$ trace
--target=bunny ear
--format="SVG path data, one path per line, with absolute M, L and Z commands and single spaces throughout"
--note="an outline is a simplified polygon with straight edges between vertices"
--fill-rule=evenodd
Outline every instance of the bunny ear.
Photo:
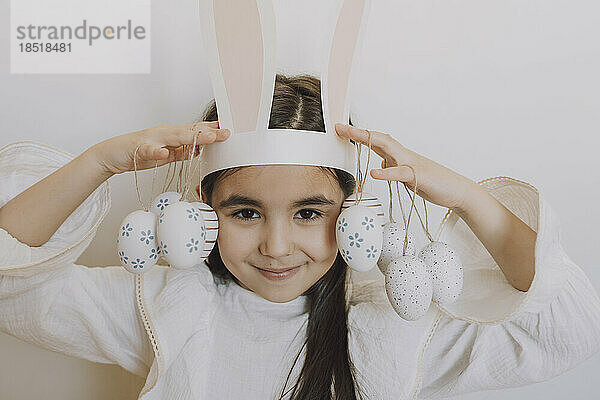
M 342 0 L 339 11 L 337 21 L 331 42 L 326 69 L 326 74 L 323 80 L 326 90 L 322 95 L 324 107 L 324 115 L 326 123 L 326 131 L 334 131 L 334 124 L 338 122 L 348 124 L 349 112 L 350 87 L 349 85 L 352 66 L 356 64 L 356 59 L 359 53 L 358 49 L 361 45 L 364 34 L 359 35 L 366 24 L 369 7 L 369 0 Z
M 201 24 L 206 53 L 210 57 L 207 61 L 211 74 L 216 104 L 219 111 L 219 127 L 230 129 L 232 133 L 251 132 L 256 131 L 259 124 L 264 118 L 260 113 L 262 103 L 270 100 L 264 98 L 264 85 L 274 88 L 274 56 L 273 52 L 275 39 L 272 4 L 263 0 L 200 0 Z M 273 32 L 263 32 L 264 28 Z

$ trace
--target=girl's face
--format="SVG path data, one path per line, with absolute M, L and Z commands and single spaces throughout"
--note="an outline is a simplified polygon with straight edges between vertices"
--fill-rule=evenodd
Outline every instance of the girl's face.
M 247 166 L 220 180 L 215 186 L 212 197 L 212 206 L 218 216 L 219 223 L 218 244 L 221 257 L 225 265 L 245 289 L 255 292 L 267 300 L 278 303 L 291 301 L 306 291 L 330 269 L 337 255 L 335 224 L 345 197 L 335 177 L 318 167 L 290 165 Z M 286 279 L 269 279 L 260 269 L 282 270 L 297 267 Z

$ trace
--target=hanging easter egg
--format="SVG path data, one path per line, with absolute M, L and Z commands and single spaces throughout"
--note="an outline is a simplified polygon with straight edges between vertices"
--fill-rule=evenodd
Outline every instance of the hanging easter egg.
M 373 209 L 360 204 L 347 208 L 341 212 L 337 219 L 336 226 L 336 238 L 339 250 L 343 258 L 350 268 L 359 271 L 368 271 L 376 265 L 381 252 L 382 236 L 382 227 L 377 221 L 377 216 Z
M 462 293 L 463 285 L 463 268 L 457 255 L 453 249 L 446 243 L 434 241 L 428 244 L 420 251 L 418 256 L 424 261 L 432 276 L 433 292 L 433 300 L 437 302 L 441 305 L 454 302 Z
M 216 212 L 208 204 L 201 202 L 192 202 L 191 204 L 199 209 L 203 217 L 205 233 L 205 241 L 202 258 L 206 259 L 214 247 L 216 242 L 218 234 L 218 220 Z
M 164 192 L 157 196 L 152 202 L 149 210 L 159 216 L 162 211 L 168 206 L 179 201 L 181 197 L 181 194 L 177 192 Z
M 138 274 L 143 274 L 152 268 L 156 263 L 160 255 L 160 251 L 157 245 L 156 234 L 156 217 L 154 213 L 148 212 L 141 210 L 137 210 L 127 215 L 123 220 L 118 231 L 117 242 L 117 251 L 122 266 L 131 273 Z
M 387 266 L 392 260 L 399 258 L 403 255 L 403 249 L 406 231 L 402 223 L 398 222 L 389 222 L 384 225 L 383 232 L 382 251 L 377 264 L 381 272 L 384 273 Z M 405 255 L 414 255 L 416 250 L 413 233 L 409 233 L 407 239 L 407 246 Z
M 158 218 L 157 229 L 157 234 L 161 255 L 173 268 L 189 268 L 201 262 L 204 246 L 205 237 L 204 222 L 202 214 L 198 208 L 185 201 L 171 204 L 162 211 Z
M 341 207 L 342 211 L 349 207 L 354 206 L 357 195 L 360 200 L 359 204 L 364 205 L 373 210 L 377 216 L 377 219 L 382 227 L 386 224 L 387 220 L 385 218 L 384 214 L 384 210 L 382 204 L 376 196 L 365 192 L 363 192 L 362 197 L 358 194 L 353 194 L 346 198 Z
M 413 255 L 408 256 L 403 256 L 393 261 L 388 265 L 385 275 L 385 283 L 387 296 L 390 303 L 398 315 L 403 319 L 411 321 L 416 320 L 424 316 L 429 308 L 432 298 L 432 286 L 431 277 L 423 260 Z

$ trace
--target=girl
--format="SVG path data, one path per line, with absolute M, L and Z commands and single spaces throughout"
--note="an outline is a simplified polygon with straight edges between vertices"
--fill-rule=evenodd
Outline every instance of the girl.
M 143 297 L 135 298 L 137 280 L 121 267 L 91 268 L 74 263 L 93 237 L 111 205 L 107 177 L 133 170 L 133 152 L 141 143 L 139 170 L 182 158 L 181 145 L 194 143 L 188 125 L 156 127 L 118 136 L 97 144 L 75 158 L 49 146 L 30 142 L 16 142 L 1 149 L 0 270 L 0 329 L 35 345 L 96 362 L 114 363 L 147 379 L 139 399 L 436 399 L 481 390 L 519 386 L 552 378 L 588 358 L 600 348 L 600 300 L 584 273 L 562 250 L 556 216 L 533 186 L 509 177 L 497 177 L 476 183 L 402 146 L 388 134 L 372 132 L 373 149 L 389 167 L 370 171 L 372 178 L 402 182 L 413 189 L 412 165 L 418 177 L 418 196 L 450 209 L 441 226 L 440 239 L 456 249 L 465 268 L 465 286 L 460 299 L 444 309 L 433 303 L 425 317 L 408 323 L 394 312 L 386 297 L 383 279 L 353 284 L 347 266 L 336 249 L 335 223 L 343 201 L 354 190 L 354 179 L 345 172 L 318 166 L 278 165 L 248 166 L 215 172 L 204 179 L 199 196 L 216 210 L 219 221 L 218 241 L 206 263 L 186 271 L 158 265 L 144 275 Z M 324 131 L 318 79 L 309 76 L 289 77 L 277 75 L 270 127 Z M 226 141 L 230 133 L 218 127 L 218 116 L 214 101 L 204 112 L 199 144 Z M 335 130 L 341 137 L 367 144 L 367 131 L 338 123 Z

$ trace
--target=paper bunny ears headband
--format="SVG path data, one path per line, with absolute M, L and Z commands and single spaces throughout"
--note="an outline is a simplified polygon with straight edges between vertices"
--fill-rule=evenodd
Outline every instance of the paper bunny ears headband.
M 200 14 L 203 40 L 219 117 L 219 127 L 231 130 L 231 136 L 225 141 L 206 146 L 200 168 L 202 176 L 221 169 L 249 165 L 285 164 L 326 166 L 341 169 L 353 175 L 355 164 L 355 153 L 353 145 L 347 140 L 339 137 L 334 130 L 334 123 L 339 122 L 347 123 L 349 117 L 350 77 L 357 58 L 369 7 L 368 0 L 344 0 L 324 1 L 319 4 L 319 12 L 327 16 L 327 23 L 320 27 L 323 33 L 319 41 L 315 45 L 321 64 L 318 72 L 321 83 L 321 95 L 325 132 L 285 129 L 268 129 L 276 76 L 276 59 L 277 31 L 284 30 L 285 26 L 277 25 L 272 0 L 254 0 L 234 1 L 200 0 Z
M 386 276 L 386 287 L 390 301 L 400 316 L 406 319 L 416 319 L 422 316 L 431 299 L 431 273 L 425 271 L 415 286 L 429 282 L 429 290 L 415 309 L 413 289 L 401 286 L 402 274 L 398 270 L 414 250 L 406 252 L 406 245 L 398 252 L 384 244 L 384 238 L 391 244 L 390 237 L 402 229 L 385 223 L 382 204 L 375 196 L 363 193 L 360 168 L 360 145 L 357 144 L 358 156 L 353 144 L 337 135 L 334 128 L 336 122 L 346 123 L 349 119 L 350 79 L 359 54 L 371 0 L 329 0 L 319 4 L 319 12 L 326 17 L 321 37 L 315 44 L 321 63 L 318 73 L 321 83 L 321 100 L 325 132 L 289 129 L 268 129 L 276 77 L 276 40 L 278 31 L 287 27 L 277 25 L 272 0 L 200 0 L 200 15 L 203 41 L 221 128 L 230 129 L 231 135 L 227 140 L 203 146 L 199 157 L 200 179 L 213 172 L 234 167 L 257 165 L 285 164 L 332 167 L 345 171 L 354 177 L 357 170 L 357 191 L 344 202 L 336 227 L 336 236 L 340 253 L 349 266 L 355 270 L 366 271 L 378 264 Z M 150 206 L 146 207 L 138 196 L 144 210 L 135 211 L 123 219 L 117 238 L 117 248 L 122 266 L 132 273 L 144 274 L 162 257 L 174 268 L 190 268 L 199 264 L 211 251 L 217 238 L 218 224 L 216 213 L 210 206 L 201 202 L 186 202 L 184 198 L 190 183 L 191 173 L 186 179 L 184 192 L 165 192 L 156 197 Z M 408 263 L 404 268 L 425 268 Z M 194 144 L 191 148 L 185 146 L 193 156 Z M 193 169 L 191 155 L 188 171 Z M 454 292 L 445 297 L 455 298 Z

